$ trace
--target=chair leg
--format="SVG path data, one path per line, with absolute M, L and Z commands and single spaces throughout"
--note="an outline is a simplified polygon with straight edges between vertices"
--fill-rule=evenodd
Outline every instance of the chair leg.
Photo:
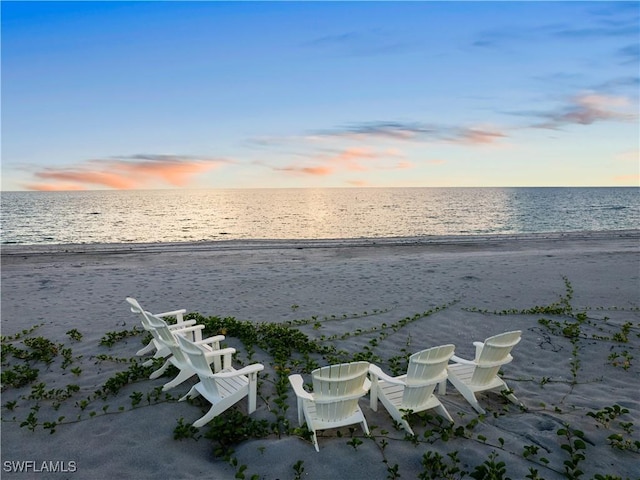
M 297 399 L 298 421 L 299 425 L 302 426 L 304 422 L 304 400 L 300 398 Z
M 154 379 L 159 377 L 166 371 L 170 364 L 170 360 L 167 360 L 160 368 L 152 373 L 149 378 Z
M 513 393 L 510 393 L 506 395 L 507 399 L 509 399 L 512 403 L 517 405 L 523 408 L 525 408 L 524 404 L 520 401 L 518 399 Z
M 199 391 L 193 386 L 186 395 L 185 395 L 178 400 L 181 402 L 185 400 L 194 398 L 200 395 Z
M 316 452 L 319 452 L 319 447 L 316 432 L 314 429 L 312 432 L 312 441 Z
M 467 400 L 477 413 L 482 414 L 486 413 L 484 409 L 480 406 L 474 394 L 463 382 L 459 380 L 454 376 L 449 375 L 449 380 L 459 393 Z
M 445 378 L 445 380 L 439 383 L 438 386 L 438 394 L 443 396 L 446 395 L 446 391 L 447 381 Z
M 175 378 L 163 386 L 162 391 L 167 391 L 179 385 L 190 378 L 195 375 L 195 372 L 188 370 L 182 370 Z
M 249 389 L 248 396 L 248 412 L 249 414 L 253 413 L 256 409 L 257 393 L 257 372 L 249 373 L 249 386 L 248 384 Z
M 370 433 L 366 420 L 363 420 L 361 423 L 362 428 L 366 435 L 369 435 Z
M 193 423 L 194 427 L 198 428 L 208 423 L 215 417 L 219 415 L 233 405 L 240 399 L 235 396 L 234 396 L 224 398 L 220 401 L 212 406 L 208 412 L 202 417 Z
M 446 408 L 441 404 L 436 407 L 435 408 L 436 412 L 442 417 L 447 419 L 449 422 L 454 423 L 454 422 L 448 411 L 447 412 Z
M 136 353 L 137 356 L 142 356 L 146 354 L 152 352 L 155 347 L 152 340 L 147 345 Z
M 413 431 L 408 422 L 406 419 L 402 419 L 399 423 L 400 423 L 405 430 L 405 431 L 411 435 L 415 435 L 414 431 Z
M 471 405 L 477 413 L 481 414 L 485 414 L 486 412 L 480 405 L 475 396 L 474 393 L 469 390 L 463 390 L 459 392 L 463 395 L 463 396 Z
M 211 421 L 213 418 L 219 414 L 219 413 L 214 405 L 203 417 L 202 417 L 193 423 L 193 427 L 199 428 L 204 425 Z
M 372 382 L 371 387 L 369 392 L 370 396 L 370 407 L 373 411 L 377 411 L 378 407 L 378 393 L 379 381 L 376 376 L 372 376 Z

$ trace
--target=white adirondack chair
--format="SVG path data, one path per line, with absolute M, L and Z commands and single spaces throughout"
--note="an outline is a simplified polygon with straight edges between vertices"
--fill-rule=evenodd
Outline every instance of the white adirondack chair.
M 165 321 L 152 314 L 146 312 L 146 316 L 150 326 L 157 334 L 160 344 L 168 349 L 171 354 L 161 368 L 152 373 L 149 378 L 154 379 L 163 374 L 170 365 L 172 365 L 179 369 L 178 375 L 172 380 L 163 386 L 163 392 L 171 389 L 182 383 L 196 374 L 196 372 L 180 347 L 178 340 L 178 335 L 187 335 L 191 333 L 190 330 L 201 326 L 189 327 L 175 332 L 169 329 Z M 206 353 L 208 361 L 214 365 L 214 371 L 220 371 L 226 367 L 224 366 L 231 363 L 231 355 L 236 352 L 233 348 L 220 349 L 220 341 L 226 337 L 218 335 L 197 342 L 196 344 L 201 346 Z
M 152 339 L 147 345 L 136 353 L 137 356 L 142 356 L 154 352 L 153 358 L 165 358 L 171 354 L 168 348 L 159 341 L 158 336 L 154 329 L 150 326 L 146 315 L 151 312 L 145 311 L 136 299 L 128 296 L 126 300 L 129 304 L 132 312 L 141 315 L 141 322 L 145 330 L 151 333 Z M 189 327 L 193 327 L 197 322 L 194 320 L 184 320 L 183 316 L 186 311 L 185 309 L 171 311 L 154 315 L 164 320 L 167 317 L 175 317 L 177 322 L 168 326 L 171 331 L 177 331 Z M 192 330 L 193 339 L 196 341 L 202 340 L 200 330 L 205 327 L 201 326 L 198 329 Z M 146 366 L 151 365 L 153 360 L 149 360 L 142 365 Z
M 475 394 L 484 391 L 511 391 L 506 383 L 497 375 L 501 366 L 511 362 L 513 358 L 510 353 L 512 349 L 521 339 L 521 331 L 512 331 L 490 337 L 483 342 L 474 342 L 476 352 L 474 360 L 465 360 L 454 355 L 450 360 L 455 363 L 448 365 L 448 380 L 464 397 L 478 413 L 485 413 L 484 409 L 479 405 Z M 506 397 L 513 403 L 523 406 L 521 402 L 510 392 Z M 441 382 L 440 387 L 440 394 L 445 395 L 446 382 Z
M 253 364 L 237 370 L 231 365 L 230 356 L 225 357 L 224 368 L 216 374 L 212 372 L 209 361 L 209 354 L 202 345 L 197 344 L 180 335 L 176 335 L 180 346 L 200 380 L 187 394 L 180 399 L 181 401 L 201 395 L 212 404 L 210 410 L 202 417 L 193 423 L 193 427 L 201 427 L 242 399 L 248 396 L 248 413 L 252 414 L 256 410 L 257 388 L 257 374 L 265 368 L 262 364 Z M 213 354 L 220 355 L 224 350 Z
M 372 383 L 370 395 L 370 407 L 377 412 L 378 398 L 393 418 L 410 434 L 414 434 L 407 420 L 406 415 L 409 411 L 416 413 L 427 410 L 434 409 L 440 415 L 453 423 L 453 419 L 434 393 L 436 385 L 447 380 L 447 365 L 454 352 L 454 345 L 450 344 L 426 349 L 410 356 L 407 374 L 396 377 L 392 377 L 383 372 L 381 368 L 373 364 L 369 367 Z
M 312 372 L 313 393 L 309 393 L 303 388 L 303 377 L 297 373 L 288 377 L 297 397 L 298 419 L 300 426 L 306 421 L 307 427 L 312 433 L 312 439 L 315 449 L 319 451 L 316 431 L 360 423 L 365 433 L 369 434 L 367 422 L 358 404 L 358 400 L 365 395 L 371 387 L 371 383 L 367 376 L 369 366 L 368 362 L 353 362 L 322 367 Z

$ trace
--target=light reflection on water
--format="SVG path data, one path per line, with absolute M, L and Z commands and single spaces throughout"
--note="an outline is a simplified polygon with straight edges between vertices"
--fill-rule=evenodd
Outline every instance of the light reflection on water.
M 2 192 L 2 243 L 39 244 L 159 242 L 180 242 L 234 239 L 309 239 L 499 234 L 593 230 L 640 229 L 640 188 L 350 188 L 346 189 L 264 189 L 48 192 Z

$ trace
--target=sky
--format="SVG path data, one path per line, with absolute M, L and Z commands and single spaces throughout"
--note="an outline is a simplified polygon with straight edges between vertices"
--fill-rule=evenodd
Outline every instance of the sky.
M 200 188 L 556 186 L 639 186 L 640 180 L 639 88 L 640 84 L 640 4 L 636 2 L 189 2 L 61 2 L 1 1 L 2 191 Z

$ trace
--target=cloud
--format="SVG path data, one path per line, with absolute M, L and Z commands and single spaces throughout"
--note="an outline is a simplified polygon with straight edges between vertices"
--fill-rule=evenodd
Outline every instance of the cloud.
M 368 182 L 364 180 L 348 180 L 346 183 L 352 186 L 359 187 L 365 187 L 370 185 L 370 182 Z
M 317 132 L 317 136 L 333 136 L 350 137 L 356 139 L 362 139 L 374 137 L 397 140 L 408 140 L 435 135 L 435 128 L 416 122 L 375 121 L 350 124 L 336 129 Z
M 638 43 L 634 43 L 621 48 L 617 52 L 618 57 L 621 58 L 621 64 L 623 65 L 639 63 L 640 59 L 640 46 Z
M 553 111 L 534 114 L 545 119 L 543 123 L 533 125 L 533 127 L 554 129 L 559 128 L 565 125 L 577 124 L 582 125 L 590 125 L 597 122 L 608 121 L 631 121 L 637 118 L 636 114 L 626 112 L 631 103 L 626 97 L 589 93 L 585 93 L 572 98 L 568 103 Z
M 416 122 L 407 122 L 379 121 L 377 122 L 366 122 L 359 124 L 353 124 L 340 128 L 317 133 L 320 135 L 348 138 L 361 141 L 370 141 L 374 139 L 382 139 L 404 141 L 430 141 L 434 142 L 443 141 L 450 143 L 480 145 L 493 143 L 508 136 L 505 132 L 495 127 L 473 127 L 438 125 L 429 125 Z
M 616 176 L 613 180 L 617 183 L 626 185 L 630 185 L 639 186 L 640 184 L 640 174 L 634 173 L 636 174 L 629 174 Z
M 303 47 L 309 48 L 326 53 L 335 55 L 358 56 L 356 57 L 396 54 L 412 50 L 417 44 L 399 39 L 397 34 L 380 28 L 374 28 L 369 30 L 359 31 L 352 31 L 322 36 L 313 39 L 302 44 Z
M 631 38 L 637 41 L 638 29 L 638 7 L 634 2 L 608 2 L 610 5 L 603 8 L 586 10 L 591 16 L 590 25 L 577 27 L 568 22 L 558 23 L 552 23 L 535 26 L 518 25 L 520 26 L 506 25 L 477 33 L 471 44 L 475 47 L 492 48 L 511 48 L 516 44 L 537 43 L 543 41 L 555 42 L 559 39 L 583 41 L 588 40 L 599 40 L 605 38 Z M 576 2 L 576 8 L 582 10 L 583 6 Z
M 334 170 L 327 166 L 307 166 L 293 165 L 289 165 L 284 167 L 273 167 L 274 170 L 286 172 L 297 173 L 314 176 L 323 176 L 331 174 Z
M 626 162 L 632 162 L 637 165 L 640 158 L 640 149 L 635 149 L 619 153 L 615 158 L 617 161 Z
M 33 176 L 41 182 L 24 185 L 29 190 L 74 190 L 94 188 L 128 189 L 143 188 L 148 188 L 161 185 L 185 186 L 193 176 L 212 169 L 227 161 L 218 159 L 202 158 L 184 156 L 147 154 L 137 154 L 137 155 L 118 157 L 107 159 L 88 160 L 78 165 L 69 167 L 50 167 L 34 172 Z
M 623 37 L 637 34 L 637 24 L 631 23 L 615 23 L 611 22 L 611 23 L 585 28 L 571 28 L 559 29 L 553 33 L 555 37 L 566 38 L 571 38 L 580 40 L 589 38 L 616 37 Z
M 481 145 L 493 144 L 500 139 L 507 137 L 507 135 L 495 128 L 469 127 L 471 128 L 464 128 L 457 130 L 451 140 L 454 143 L 462 144 Z
M 412 163 L 403 160 L 403 156 L 397 149 L 388 149 L 378 152 L 366 147 L 351 147 L 304 159 L 301 163 L 288 164 L 282 167 L 271 167 L 273 170 L 313 176 L 324 176 L 341 172 L 367 172 L 377 170 L 391 170 L 412 168 Z
M 85 186 L 74 184 L 55 183 L 51 184 L 47 183 L 31 183 L 23 185 L 27 190 L 38 191 L 75 191 L 88 190 Z
M 424 162 L 428 165 L 437 166 L 443 165 L 447 163 L 445 160 L 439 159 L 431 159 Z
M 613 78 L 605 82 L 595 86 L 593 90 L 597 91 L 614 92 L 622 89 L 626 89 L 633 90 L 633 93 L 637 91 L 638 86 L 640 86 L 640 76 L 626 76 L 624 77 L 619 77 Z

